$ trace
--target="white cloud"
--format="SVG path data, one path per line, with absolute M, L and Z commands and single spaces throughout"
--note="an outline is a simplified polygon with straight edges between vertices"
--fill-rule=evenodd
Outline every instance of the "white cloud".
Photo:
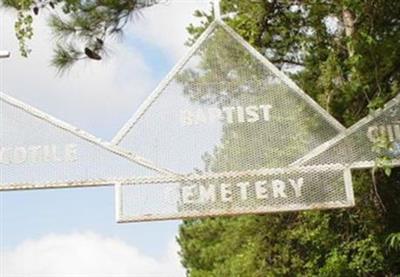
M 191 23 L 198 24 L 198 19 L 193 17 L 194 10 L 200 10 L 209 11 L 211 7 L 211 1 L 203 0 L 164 0 L 164 3 L 151 7 L 143 11 L 143 17 L 134 24 L 132 26 L 132 32 L 139 35 L 144 38 L 155 43 L 175 59 L 180 57 L 185 49 L 183 41 L 185 43 L 188 37 L 186 27 Z
M 129 245 L 118 239 L 103 237 L 97 234 L 88 232 L 89 233 L 78 233 L 66 235 L 49 235 L 37 240 L 26 241 L 22 243 L 14 249 L 3 254 L 0 275 L 4 277 L 76 277 L 125 277 L 154 276 L 173 277 L 184 276 L 184 270 L 179 261 L 178 250 L 178 246 L 175 241 L 171 241 L 168 251 L 159 260 L 139 252 L 136 248 Z

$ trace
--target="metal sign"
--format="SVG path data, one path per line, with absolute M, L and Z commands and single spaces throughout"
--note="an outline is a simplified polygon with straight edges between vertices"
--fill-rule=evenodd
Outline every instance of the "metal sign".
M 375 166 L 376 160 L 383 156 L 387 156 L 392 162 L 393 165 L 400 165 L 400 94 L 396 98 L 386 104 L 384 108 L 376 111 L 345 131 L 341 134 L 312 151 L 294 163 L 292 165 L 303 165 L 322 164 L 339 163 L 348 165 L 354 168 L 370 168 Z M 387 148 L 378 149 L 379 143 L 383 141 Z
M 3 94 L 0 94 L 0 190 L 88 186 L 116 184 L 116 213 L 119 222 L 177 219 L 222 215 L 248 214 L 349 207 L 354 205 L 350 168 L 372 167 L 381 154 L 392 158 L 394 165 L 400 165 L 400 96 L 388 103 L 385 108 L 366 118 L 347 130 L 266 59 L 223 22 L 217 4 L 215 20 L 178 64 L 110 143 L 105 143 L 91 135 Z M 388 148 L 373 151 L 382 140 L 386 141 Z
M 51 117 L 44 113 L 3 94 L 0 94 L 0 124 L 1 128 L 0 143 L 0 190 L 66 187 L 105 185 L 112 184 L 120 179 L 136 176 L 152 176 L 160 174 L 170 174 L 170 172 L 157 168 L 150 163 L 132 154 L 105 143 L 85 132 Z
M 265 58 L 254 49 L 221 20 L 216 20 L 208 28 L 188 53 L 144 103 L 140 109 L 112 140 L 114 144 L 132 151 L 153 161 L 158 166 L 183 175 L 176 178 L 147 179 L 143 181 L 121 182 L 116 189 L 117 217 L 119 222 L 187 218 L 217 215 L 227 215 L 313 209 L 348 207 L 354 205 L 351 183 L 350 171 L 342 166 L 316 166 L 309 168 L 289 168 L 288 166 L 315 148 L 343 132 L 344 128 Z
M 216 18 L 190 50 L 115 137 L 111 143 L 105 143 L 88 134 L 5 95 L 0 94 L 0 190 L 87 186 L 116 184 L 117 218 L 119 222 L 176 219 L 210 216 L 261 213 L 349 207 L 354 205 L 350 168 L 356 165 L 370 166 L 377 156 L 370 149 L 382 135 L 391 142 L 387 154 L 397 158 L 400 152 L 399 98 L 390 102 L 386 108 L 347 130 L 266 59 L 221 20 L 217 7 Z
M 117 211 L 117 221 L 121 223 L 126 222 L 188 218 L 210 216 L 244 214 L 265 213 L 314 209 L 324 209 L 354 206 L 354 203 L 350 170 L 340 165 L 260 170 L 236 173 L 237 172 L 170 178 L 149 178 L 131 183 L 122 183 L 117 185 L 116 195 Z

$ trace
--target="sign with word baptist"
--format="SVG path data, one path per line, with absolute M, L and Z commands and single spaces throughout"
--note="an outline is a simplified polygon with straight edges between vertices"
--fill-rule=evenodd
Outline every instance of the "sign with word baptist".
M 91 135 L 3 94 L 0 95 L 0 190 L 9 190 L 85 186 L 116 185 L 117 221 L 123 222 L 191 218 L 209 216 L 262 213 L 348 207 L 354 205 L 350 168 L 371 167 L 381 154 L 373 150 L 375 142 L 384 136 L 391 144 L 386 153 L 391 156 L 395 165 L 400 153 L 400 127 L 399 97 L 389 103 L 387 107 L 347 130 L 221 20 L 216 19 L 208 28 L 191 49 L 109 144 Z

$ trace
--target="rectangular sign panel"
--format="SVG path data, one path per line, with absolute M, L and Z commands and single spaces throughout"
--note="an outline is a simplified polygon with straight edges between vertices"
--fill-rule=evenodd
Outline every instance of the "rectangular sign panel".
M 354 205 L 350 170 L 339 165 L 329 166 L 316 166 L 299 168 L 275 169 L 260 171 L 232 172 L 223 174 L 201 175 L 167 179 L 150 178 L 130 183 L 118 184 L 116 190 L 117 212 L 117 222 L 126 222 L 193 218 L 206 216 L 231 215 L 288 211 L 349 207 Z

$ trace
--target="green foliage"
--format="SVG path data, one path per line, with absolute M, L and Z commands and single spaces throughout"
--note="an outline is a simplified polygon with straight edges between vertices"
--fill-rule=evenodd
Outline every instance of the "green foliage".
M 400 249 L 400 233 L 392 233 L 387 237 L 386 242 L 390 250 L 399 251 Z
M 32 25 L 34 16 L 49 16 L 49 24 L 56 39 L 56 45 L 54 51 L 54 56 L 51 63 L 60 71 L 64 71 L 68 69 L 77 61 L 83 59 L 101 60 L 105 53 L 105 43 L 111 38 L 116 35 L 121 35 L 125 26 L 135 15 L 140 9 L 147 6 L 140 1 L 124 0 L 92 0 L 88 1 L 78 0 L 1 0 L 0 3 L 7 8 L 17 10 L 17 17 L 15 25 L 15 30 L 16 36 L 19 42 L 21 55 L 27 57 L 30 51 L 27 41 L 33 37 L 33 30 Z M 150 6 L 154 1 L 146 1 Z
M 353 171 L 353 182 L 357 206 L 351 210 L 317 211 L 271 215 L 224 217 L 185 221 L 181 226 L 178 240 L 182 248 L 181 255 L 189 276 L 396 276 L 400 274 L 400 170 L 389 167 L 389 160 L 382 160 L 380 164 L 387 172 L 377 171 L 372 178 L 369 172 Z M 370 1 L 362 0 L 324 1 L 257 1 L 223 0 L 221 4 L 224 12 L 232 15 L 225 21 L 277 66 L 291 75 L 301 87 L 346 126 L 350 126 L 397 94 L 400 80 L 400 49 L 397 44 L 400 39 L 400 2 L 386 0 Z M 224 143 L 220 150 L 206 156 L 205 167 L 213 171 L 228 167 L 235 168 L 235 164 L 228 164 L 233 160 L 224 158 L 224 153 L 230 145 Z M 187 29 L 192 35 L 192 44 L 213 18 L 201 12 L 196 14 L 204 20 L 201 26 L 191 26 Z M 377 143 L 375 149 L 384 157 L 390 146 L 385 139 Z M 205 69 L 208 60 L 216 60 L 210 52 L 202 60 Z M 190 96 L 197 95 L 196 90 L 188 85 L 186 94 Z M 219 100 L 210 90 L 207 99 Z M 243 145 L 242 153 L 250 151 Z M 190 74 L 184 78 L 190 81 Z
M 386 135 L 382 135 L 378 137 L 374 143 L 372 150 L 376 153 L 377 153 L 378 157 L 375 163 L 376 167 L 379 168 L 383 169 L 386 175 L 390 176 L 392 169 L 392 159 L 388 154 L 389 151 L 393 150 L 393 144 Z
M 18 13 L 18 17 L 14 27 L 15 28 L 16 36 L 19 42 L 19 48 L 20 52 L 23 57 L 27 57 L 30 51 L 26 44 L 26 39 L 31 39 L 33 36 L 33 29 L 32 27 L 33 19 L 31 15 L 27 15 L 21 11 L 19 12 Z
M 32 15 L 26 12 L 32 7 L 33 0 L 4 0 L 0 3 L 7 8 L 12 8 L 17 10 L 17 18 L 14 25 L 15 33 L 19 43 L 20 52 L 22 56 L 27 57 L 30 51 L 31 50 L 27 47 L 26 40 L 32 39 L 33 33 L 33 29 L 32 27 L 33 19 Z

